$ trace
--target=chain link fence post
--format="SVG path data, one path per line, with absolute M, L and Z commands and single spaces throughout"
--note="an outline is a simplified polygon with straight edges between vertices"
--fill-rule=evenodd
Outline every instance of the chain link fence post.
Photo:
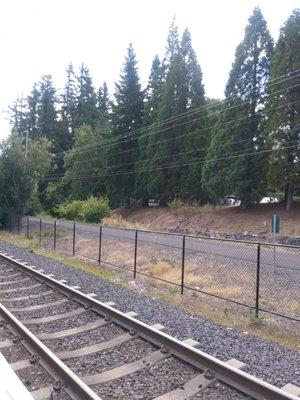
M 256 292 L 255 311 L 255 316 L 258 317 L 259 313 L 259 299 L 260 281 L 260 262 L 261 250 L 261 246 L 260 242 L 258 242 L 257 247 L 257 259 L 256 278 Z
M 39 243 L 41 246 L 42 238 L 42 219 L 40 219 L 39 224 Z
M 138 232 L 136 229 L 135 234 L 135 245 L 134 260 L 134 279 L 136 279 L 136 275 L 137 261 L 137 248 L 138 236 Z
M 56 234 L 57 222 L 58 221 L 54 220 L 53 235 L 53 249 L 56 250 Z
M 76 242 L 75 244 L 76 240 L 76 223 L 74 223 L 73 226 L 73 248 L 72 253 L 74 257 L 75 254 L 75 248 Z
M 29 239 L 29 217 L 27 217 L 26 230 L 26 238 Z
M 182 257 L 181 274 L 181 295 L 183 295 L 184 289 L 184 283 L 185 265 L 185 245 L 186 239 L 185 235 L 183 235 L 182 240 Z
M 102 242 L 102 226 L 100 226 L 99 233 L 99 250 L 98 259 L 98 263 L 101 264 L 101 258 Z

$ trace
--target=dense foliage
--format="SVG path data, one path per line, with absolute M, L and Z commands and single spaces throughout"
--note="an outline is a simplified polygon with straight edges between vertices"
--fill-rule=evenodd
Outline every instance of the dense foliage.
M 160 204 L 170 204 L 174 207 L 183 202 L 203 204 L 209 202 L 217 203 L 227 195 L 236 195 L 245 207 L 267 194 L 283 191 L 288 208 L 292 205 L 293 195 L 300 190 L 299 174 L 300 86 L 300 10 L 295 10 L 282 28 L 278 41 L 274 44 L 261 11 L 256 7 L 249 19 L 242 42 L 237 46 L 235 57 L 226 87 L 224 100 L 206 98 L 202 75 L 202 71 L 193 48 L 190 32 L 186 29 L 180 37 L 175 21 L 171 23 L 164 58 L 154 57 L 148 83 L 144 91 L 141 86 L 134 49 L 129 45 L 120 77 L 111 100 L 105 81 L 98 89 L 94 86 L 88 69 L 83 63 L 76 74 L 71 63 L 67 68 L 65 85 L 61 93 L 55 89 L 50 74 L 41 78 L 28 97 L 18 99 L 11 108 L 12 136 L 2 144 L 0 160 L 1 212 L 4 216 L 10 211 L 30 213 L 41 207 L 66 218 L 83 218 L 93 222 L 102 218 L 102 211 L 110 207 L 131 206 L 147 203 L 148 199 L 160 200 Z M 81 201 L 88 199 L 83 208 Z
M 73 200 L 62 204 L 58 207 L 57 211 L 57 215 L 61 218 L 72 220 L 83 221 L 93 223 L 100 223 L 103 218 L 110 216 L 111 211 L 109 205 L 107 198 L 97 198 L 92 196 L 85 200 Z

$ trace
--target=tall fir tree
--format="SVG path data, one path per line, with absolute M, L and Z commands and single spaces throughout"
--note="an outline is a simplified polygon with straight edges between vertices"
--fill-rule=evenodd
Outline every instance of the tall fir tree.
M 185 111 L 187 103 L 187 92 L 188 90 L 184 62 L 179 45 L 178 29 L 173 19 L 169 31 L 167 40 L 166 55 L 164 60 L 164 64 L 166 71 L 166 80 L 164 84 L 158 109 L 157 123 L 149 133 L 147 154 L 149 171 L 147 171 L 148 190 L 149 196 L 159 199 L 163 205 L 173 197 L 177 195 L 179 189 L 180 175 L 181 170 L 178 168 L 166 169 L 166 164 L 175 163 L 180 160 L 180 141 L 177 137 L 182 135 L 184 127 L 175 127 L 176 123 L 171 121 L 166 123 L 165 120 L 169 120 Z
M 110 107 L 110 103 L 108 90 L 106 82 L 103 82 L 103 85 L 99 87 L 97 95 L 97 107 L 99 111 L 100 115 L 107 114 L 109 111 Z
M 300 62 L 300 9 L 295 9 L 284 25 L 281 29 L 279 38 L 275 48 L 274 53 L 271 71 L 271 82 L 268 89 L 269 95 L 267 108 L 268 120 L 266 127 L 266 146 L 273 146 L 274 150 L 268 158 L 268 181 L 271 187 L 278 190 L 284 190 L 286 206 L 289 212 L 292 204 L 294 191 L 300 188 L 300 166 L 299 162 L 300 156 L 300 80 L 299 76 Z
M 76 115 L 77 113 L 76 126 L 77 128 L 84 124 L 91 126 L 92 129 L 96 128 L 98 116 L 97 103 L 97 97 L 93 86 L 92 81 L 88 68 L 82 63 L 79 74 L 77 78 L 78 84 L 78 91 L 77 106 Z
M 56 92 L 50 75 L 46 75 L 41 78 L 39 85 L 39 91 L 40 95 L 37 112 L 38 129 L 38 133 L 39 137 L 46 137 L 52 144 L 52 150 L 54 154 L 55 154 L 61 150 L 60 139 L 60 130 L 58 126 L 57 112 L 56 107 Z
M 66 72 L 67 76 L 66 82 L 62 96 L 61 115 L 61 125 L 63 133 L 65 136 L 66 145 L 65 143 L 65 151 L 69 149 L 72 145 L 76 126 L 77 102 L 77 95 L 76 78 L 74 72 L 73 65 L 74 64 L 70 63 L 67 68 Z
M 140 172 L 149 167 L 148 150 L 148 139 L 152 124 L 155 124 L 158 118 L 159 106 L 163 89 L 165 82 L 165 68 L 157 54 L 153 60 L 147 87 L 145 91 L 145 101 L 143 117 L 143 128 L 139 142 L 139 158 L 136 167 L 138 171 L 135 183 L 135 193 L 134 197 L 142 201 L 143 204 L 146 204 L 149 197 L 148 188 L 148 181 L 150 173 Z
M 39 129 L 38 110 L 40 102 L 40 91 L 37 83 L 34 85 L 30 95 L 27 98 L 28 110 L 26 118 L 27 120 L 27 126 L 28 134 L 29 138 L 34 139 L 40 138 Z
M 184 61 L 186 78 L 188 87 L 187 112 L 192 112 L 189 117 L 187 113 L 187 121 L 184 133 L 182 148 L 182 162 L 183 164 L 193 160 L 197 161 L 205 157 L 208 144 L 208 139 L 209 133 L 207 130 L 207 125 L 206 112 L 204 111 L 205 99 L 204 86 L 202 80 L 202 72 L 192 45 L 190 32 L 186 29 L 183 33 L 180 50 Z M 201 181 L 202 169 L 202 164 L 194 164 L 196 165 L 184 166 L 181 175 L 180 190 L 180 194 L 183 199 L 187 201 L 196 200 L 202 203 L 206 200 L 205 194 L 202 189 Z M 193 111 L 197 108 L 197 112 Z
M 178 30 L 173 21 L 169 31 L 165 61 L 165 66 L 167 73 L 158 109 L 157 124 L 149 135 L 147 155 L 150 169 L 147 178 L 149 195 L 160 199 L 163 204 L 175 197 L 196 198 L 199 194 L 199 172 L 195 169 L 176 166 L 192 159 L 184 153 L 191 152 L 196 156 L 195 149 L 200 141 L 203 145 L 201 138 L 191 134 L 198 126 L 191 122 L 192 118 L 189 117 L 189 111 L 204 104 L 205 100 L 202 79 L 202 73 L 193 50 L 189 31 L 185 30 L 180 43 L 178 36 Z
M 265 156 L 260 153 L 263 148 L 263 123 L 265 119 L 265 103 L 266 87 L 269 77 L 273 46 L 273 42 L 268 30 L 266 23 L 259 8 L 255 8 L 246 28 L 244 39 L 237 48 L 234 61 L 225 92 L 226 105 L 223 110 L 219 125 L 214 134 L 207 155 L 207 160 L 203 169 L 202 181 L 211 199 L 216 200 L 226 195 L 233 193 L 240 198 L 242 206 L 246 206 L 252 202 L 259 199 L 265 190 L 264 174 L 265 164 Z
M 121 74 L 120 80 L 116 85 L 116 89 L 114 94 L 115 102 L 112 106 L 112 118 L 111 141 L 108 153 L 108 164 L 107 173 L 110 175 L 107 180 L 109 196 L 112 206 L 130 206 L 130 200 L 133 196 L 135 176 L 135 164 L 138 158 L 137 147 L 142 124 L 143 102 L 143 94 L 140 83 L 137 68 L 137 63 L 135 53 L 131 43 L 127 49 L 127 54 Z

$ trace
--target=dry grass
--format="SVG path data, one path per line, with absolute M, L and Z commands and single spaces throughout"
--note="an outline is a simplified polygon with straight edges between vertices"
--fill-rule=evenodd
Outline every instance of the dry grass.
M 102 221 L 102 224 L 106 226 L 113 227 L 123 228 L 132 229 L 141 229 L 144 227 L 143 226 L 136 222 L 134 222 L 127 220 L 124 218 L 119 214 L 113 214 L 112 216 L 104 218 Z
M 145 272 L 154 277 L 156 277 L 172 282 L 176 283 L 180 283 L 181 279 L 181 269 L 175 267 L 166 261 L 157 261 L 159 262 L 146 264 L 143 268 L 143 272 Z M 185 273 L 185 285 L 193 285 L 198 283 L 199 278 L 191 273 Z M 164 284 L 165 283 L 156 280 L 156 283 Z
M 212 212 L 217 208 L 212 205 L 208 204 L 203 206 L 200 206 L 196 203 L 193 204 L 189 204 L 183 205 L 175 210 L 171 210 L 172 213 L 178 216 L 195 215 L 199 215 L 204 214 L 208 212 Z

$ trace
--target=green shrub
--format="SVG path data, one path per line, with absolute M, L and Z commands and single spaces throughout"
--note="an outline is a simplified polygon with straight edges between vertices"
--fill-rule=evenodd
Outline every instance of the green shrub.
M 168 203 L 168 205 L 172 211 L 176 210 L 182 207 L 183 205 L 183 204 L 182 200 L 177 198 L 178 199 L 173 199 L 172 201 Z
M 72 220 L 77 220 L 81 219 L 81 213 L 83 206 L 83 202 L 79 200 L 73 200 L 73 201 L 60 205 L 57 210 L 58 216 L 61 218 Z
M 104 217 L 106 217 L 110 216 L 111 212 L 108 202 L 107 198 L 103 198 L 89 197 L 88 199 L 82 202 L 81 216 L 84 221 L 94 223 L 100 223 Z

